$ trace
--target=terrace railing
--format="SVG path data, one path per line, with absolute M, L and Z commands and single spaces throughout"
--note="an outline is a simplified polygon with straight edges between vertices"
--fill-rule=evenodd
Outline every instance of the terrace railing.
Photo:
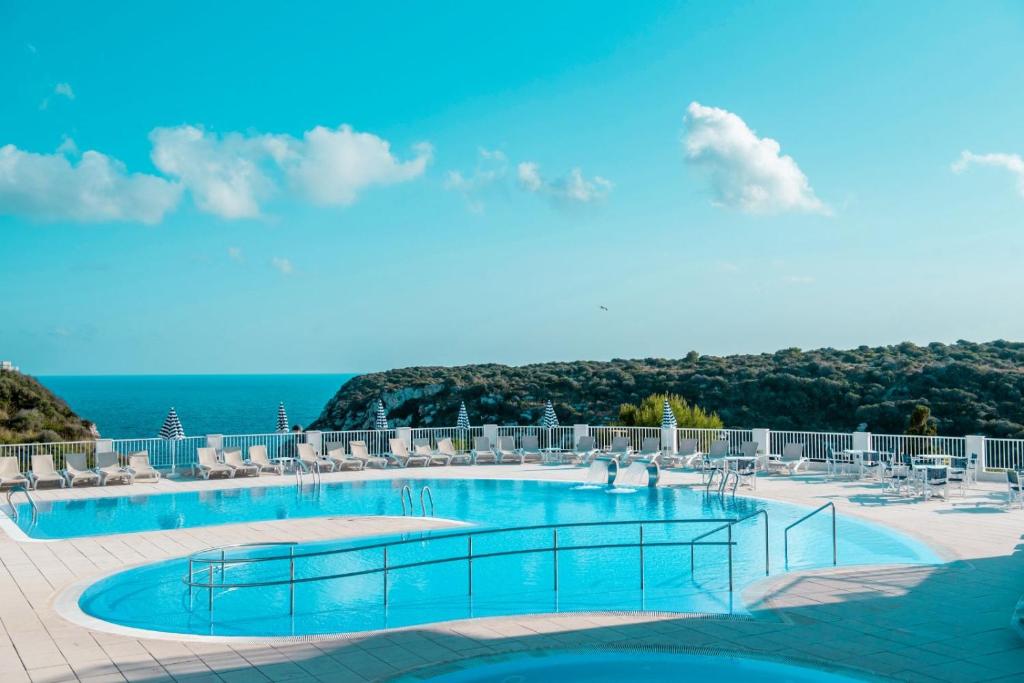
M 794 431 L 779 431 L 771 430 L 770 435 L 770 453 L 775 454 L 781 454 L 788 443 L 800 443 L 804 445 L 804 457 L 815 462 L 825 462 L 829 447 L 835 450 L 851 449 L 853 445 L 853 435 L 849 433 Z

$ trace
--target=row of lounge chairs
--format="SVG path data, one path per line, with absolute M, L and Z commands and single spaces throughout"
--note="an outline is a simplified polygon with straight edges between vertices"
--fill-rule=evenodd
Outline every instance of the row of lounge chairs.
M 64 456 L 64 466 L 61 470 L 56 467 L 52 454 L 47 453 L 31 455 L 31 469 L 24 473 L 20 471 L 18 458 L 13 456 L 0 457 L 0 487 L 19 485 L 36 490 L 42 484 L 72 488 L 77 484 L 105 485 L 115 482 L 126 484 L 145 479 L 156 481 L 161 478 L 160 472 L 151 466 L 147 451 L 138 451 L 127 455 L 128 466 L 121 466 L 121 454 L 114 452 L 96 453 L 93 467 L 88 466 L 88 456 L 83 453 L 69 453 Z

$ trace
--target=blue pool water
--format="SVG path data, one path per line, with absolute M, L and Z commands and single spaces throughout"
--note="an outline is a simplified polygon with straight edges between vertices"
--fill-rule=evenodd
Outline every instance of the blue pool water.
M 575 653 L 540 651 L 509 656 L 473 659 L 395 679 L 392 683 L 560 683 L 583 680 L 593 683 L 675 683 L 688 680 L 747 683 L 754 681 L 761 683 L 853 683 L 859 679 L 814 669 L 767 661 L 722 655 L 715 656 L 684 654 L 633 652 L 599 652 Z
M 558 590 L 554 591 L 555 557 L 551 551 L 473 560 L 473 595 L 468 590 L 469 571 L 465 560 L 389 571 L 385 606 L 383 574 L 375 573 L 326 581 L 299 583 L 294 594 L 294 614 L 289 614 L 289 591 L 286 585 L 216 591 L 212 618 L 206 590 L 196 590 L 191 597 L 182 581 L 188 562 L 181 558 L 124 571 L 88 587 L 78 603 L 85 613 L 123 626 L 183 633 L 248 636 L 301 635 L 360 631 L 479 616 L 578 610 L 635 610 L 728 613 L 744 611 L 736 599 L 744 585 L 764 576 L 764 530 L 760 518 L 736 527 L 734 557 L 735 594 L 728 591 L 727 550 L 724 546 L 696 548 L 691 573 L 689 547 L 654 545 L 659 542 L 685 541 L 713 528 L 715 524 L 645 525 L 644 589 L 640 589 L 640 566 L 637 548 L 568 550 L 567 546 L 636 541 L 639 526 L 589 527 L 559 531 Z M 743 516 L 761 508 L 769 513 L 772 572 L 782 571 L 782 529 L 807 511 L 801 507 L 768 501 L 721 498 L 686 489 L 643 489 L 629 495 L 610 495 L 603 490 L 578 490 L 570 483 L 496 480 L 436 480 L 408 482 L 416 487 L 431 485 L 440 515 L 487 528 L 612 520 L 712 519 Z M 302 492 L 290 487 L 152 496 L 136 503 L 96 501 L 56 504 L 38 517 L 48 533 L 89 524 L 95 533 L 261 519 L 400 513 L 399 492 L 406 480 L 337 483 Z M 937 562 L 938 558 L 922 544 L 874 525 L 840 517 L 838 527 L 840 564 Z M 380 540 L 308 543 L 296 547 L 295 578 L 340 574 L 381 566 L 381 548 L 306 558 L 302 555 L 327 549 L 363 546 Z M 467 540 L 460 529 L 403 536 L 416 541 L 389 550 L 389 566 L 466 554 Z M 831 562 L 831 524 L 825 515 L 801 525 L 790 539 L 791 568 L 823 566 Z M 551 529 L 491 534 L 474 538 L 474 554 L 552 547 Z M 289 572 L 287 560 L 229 566 L 224 580 L 236 583 L 283 580 Z M 253 556 L 281 556 L 280 548 L 247 551 Z

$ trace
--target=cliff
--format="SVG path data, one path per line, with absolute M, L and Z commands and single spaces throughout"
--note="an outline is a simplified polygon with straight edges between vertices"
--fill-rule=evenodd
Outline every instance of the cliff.
M 66 403 L 30 376 L 12 370 L 0 370 L 0 443 L 18 443 L 87 440 L 95 437 L 91 423 L 78 417 Z

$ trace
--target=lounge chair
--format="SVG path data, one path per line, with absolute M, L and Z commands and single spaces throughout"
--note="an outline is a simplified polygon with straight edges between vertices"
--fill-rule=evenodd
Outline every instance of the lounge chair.
M 344 455 L 344 448 L 330 450 L 328 457 L 322 457 L 317 454 L 312 444 L 302 443 L 297 444 L 297 445 L 297 456 L 300 463 L 307 469 L 314 470 L 320 472 L 324 471 L 333 472 L 337 467 L 336 463 L 330 455 L 333 453 L 337 453 L 341 459 L 347 460 Z
M 29 476 L 32 482 L 32 488 L 37 489 L 40 483 L 47 483 L 58 482 L 61 488 L 65 487 L 67 483 L 62 475 L 55 468 L 52 455 L 47 453 L 31 456 L 31 469 Z
M 570 462 L 577 462 L 587 465 L 599 451 L 596 446 L 595 440 L 593 436 L 585 435 L 579 438 L 572 452 L 568 453 L 563 456 L 563 463 L 567 460 Z
M 701 455 L 698 445 L 698 440 L 693 438 L 679 440 L 678 449 L 675 459 L 679 466 L 684 467 L 691 467 L 694 463 Z
M 161 473 L 151 465 L 147 451 L 143 450 L 128 454 L 128 465 L 127 469 L 132 475 L 135 481 L 145 479 L 155 481 L 159 481 L 162 477 Z
M 767 463 L 768 471 L 775 471 L 784 472 L 791 476 L 797 472 L 802 466 L 806 466 L 808 460 L 803 456 L 804 448 L 804 443 L 791 442 L 784 445 L 782 454 L 777 456 L 770 455 Z
M 717 439 L 711 442 L 708 452 L 702 454 L 699 458 L 694 461 L 704 480 L 712 475 L 713 471 L 722 467 L 724 463 L 724 459 L 729 453 L 729 442 L 724 439 Z
M 521 461 L 515 445 L 515 438 L 512 436 L 498 436 L 497 445 L 494 450 L 499 464 L 516 463 L 520 463 Z
M 473 454 L 464 452 L 458 453 L 451 438 L 443 438 L 437 440 L 437 455 L 447 457 L 451 465 L 461 464 L 466 465 L 473 464 Z
M 952 457 L 950 461 L 950 466 L 948 469 L 948 483 L 958 486 L 960 490 L 961 496 L 965 496 L 968 485 L 968 457 Z
M 259 467 L 260 472 L 268 471 L 275 472 L 279 475 L 283 475 L 284 469 L 283 463 L 271 461 L 268 456 L 266 446 L 264 445 L 253 445 L 248 448 L 249 462 Z
M 430 456 L 419 454 L 411 454 L 404 440 L 400 438 L 390 438 L 389 443 L 390 451 L 386 456 L 390 463 L 400 467 L 419 466 L 426 466 L 430 464 L 431 460 Z
M 484 464 L 488 463 L 495 464 L 498 462 L 498 457 L 495 451 L 491 447 L 490 442 L 488 437 L 474 437 L 474 446 L 471 452 L 473 464 Z
M 632 455 L 633 461 L 654 462 L 658 462 L 662 456 L 661 439 L 656 437 L 650 438 L 643 438 L 640 451 Z
M 924 476 L 922 481 L 924 498 L 928 500 L 937 490 L 941 489 L 943 499 L 948 501 L 948 467 L 944 466 L 930 466 L 924 469 Z
M 235 476 L 259 476 L 260 470 L 259 466 L 252 463 L 248 463 L 243 460 L 241 448 L 231 448 L 223 450 L 224 463 L 235 470 Z
M 211 475 L 218 474 L 223 477 L 234 477 L 236 471 L 231 467 L 218 461 L 216 454 L 216 449 L 211 447 L 201 447 L 197 449 L 198 462 L 196 469 L 197 476 L 201 476 L 205 479 L 209 479 Z
M 368 467 L 386 468 L 388 465 L 388 460 L 384 457 L 370 455 L 365 441 L 355 440 L 349 443 L 350 452 L 353 457 L 363 462 L 363 468 Z
M 429 438 L 418 438 L 413 440 L 413 449 L 414 457 L 423 458 L 427 458 L 428 465 L 437 466 L 447 466 L 451 464 L 452 456 L 446 453 L 440 453 L 431 449 Z
M 99 485 L 101 476 L 88 467 L 86 454 L 82 453 L 69 453 L 65 455 L 65 468 L 61 473 L 70 488 L 74 487 L 75 483 L 88 483 L 94 485 Z
M 131 484 L 134 480 L 133 476 L 120 463 L 120 454 L 111 451 L 111 452 L 96 453 L 94 470 L 100 475 L 100 481 L 101 485 L 107 485 L 112 481 L 116 481 L 125 484 Z
M 1022 483 L 1022 472 L 1014 469 L 1007 469 L 1006 473 L 1008 488 L 1008 496 L 1007 505 L 1011 507 L 1015 500 L 1021 509 L 1024 509 L 1024 483 Z
M 528 463 L 541 463 L 543 460 L 543 455 L 539 446 L 539 438 L 535 435 L 524 435 L 521 440 L 521 445 L 519 452 L 520 464 Z
M 338 447 L 329 449 L 325 457 L 335 469 L 329 471 L 341 471 L 345 470 L 352 471 L 356 471 L 364 469 L 366 464 L 365 462 L 349 455 L 345 452 L 344 447 L 339 445 Z
M 5 456 L 0 458 L 0 487 L 20 485 L 30 489 L 32 483 L 21 473 L 17 456 Z
M 628 437 L 618 436 L 614 437 L 610 449 L 606 455 L 616 460 L 621 465 L 626 465 L 632 452 L 630 441 Z

